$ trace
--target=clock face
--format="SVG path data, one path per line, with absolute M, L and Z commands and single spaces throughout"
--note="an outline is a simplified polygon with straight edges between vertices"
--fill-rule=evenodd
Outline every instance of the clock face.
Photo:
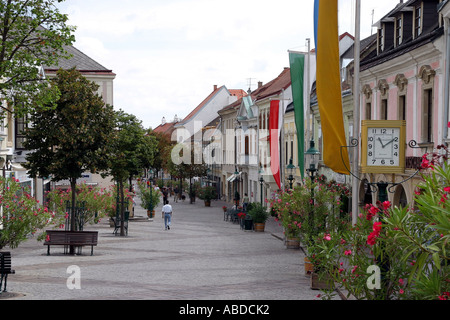
M 393 128 L 367 127 L 367 166 L 387 167 L 400 165 L 400 150 L 401 132 L 400 128 Z

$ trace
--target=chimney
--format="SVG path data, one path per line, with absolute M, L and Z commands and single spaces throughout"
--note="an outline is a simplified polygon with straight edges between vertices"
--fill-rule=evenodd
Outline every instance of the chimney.
M 164 116 L 162 119 L 162 123 L 161 121 L 162 125 L 164 125 L 166 124 L 166 120 Z
M 214 85 L 214 90 L 212 91 L 216 91 L 218 86 L 216 85 Z
M 262 87 L 263 86 L 263 82 L 259 81 L 258 84 L 258 89 Z

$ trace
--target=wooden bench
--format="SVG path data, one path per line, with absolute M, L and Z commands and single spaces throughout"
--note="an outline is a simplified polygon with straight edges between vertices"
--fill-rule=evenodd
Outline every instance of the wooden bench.
M 7 280 L 9 274 L 15 274 L 15 270 L 12 270 L 11 265 L 11 253 L 9 252 L 0 252 L 0 271 L 1 275 L 0 286 L 0 290 L 4 280 L 4 287 L 3 292 L 6 292 Z
M 48 245 L 47 255 L 50 255 L 50 246 L 55 245 L 61 245 L 65 247 L 64 253 L 67 253 L 69 247 L 72 246 L 77 247 L 80 254 L 82 246 L 91 246 L 91 257 L 93 254 L 93 247 L 97 246 L 98 240 L 98 231 L 73 231 L 51 230 L 47 230 L 47 238 L 43 245 Z

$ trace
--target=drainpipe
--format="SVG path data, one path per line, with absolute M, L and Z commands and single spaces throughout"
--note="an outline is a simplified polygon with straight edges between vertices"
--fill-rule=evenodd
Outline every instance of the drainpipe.
M 444 120 L 443 127 L 443 143 L 447 142 L 449 137 L 448 135 L 449 131 L 448 125 L 449 117 L 449 110 L 450 94 L 448 89 L 450 84 L 450 60 L 449 62 L 450 56 L 450 21 L 447 17 L 445 20 L 446 30 L 446 45 L 445 68 L 445 76 L 444 99 L 444 113 L 443 122 Z

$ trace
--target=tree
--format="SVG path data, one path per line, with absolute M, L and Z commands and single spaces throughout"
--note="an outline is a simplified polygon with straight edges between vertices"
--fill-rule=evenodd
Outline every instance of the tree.
M 156 138 L 146 135 L 141 123 L 135 116 L 119 110 L 116 114 L 116 122 L 115 126 L 116 130 L 114 137 L 108 147 L 108 171 L 103 174 L 111 174 L 117 182 L 118 192 L 121 204 L 120 208 L 121 224 L 121 236 L 125 235 L 124 228 L 124 185 L 127 179 L 131 179 L 133 175 L 137 175 L 143 168 L 151 166 L 156 152 Z
M 30 177 L 51 177 L 53 181 L 70 180 L 72 195 L 72 212 L 70 230 L 75 231 L 76 182 L 86 170 L 95 173 L 100 172 L 107 169 L 108 164 L 107 157 L 107 147 L 114 133 L 114 112 L 112 107 L 104 104 L 103 100 L 97 93 L 98 85 L 88 80 L 74 69 L 66 70 L 59 69 L 56 78 L 51 81 L 53 86 L 57 86 L 62 95 L 56 103 L 56 108 L 37 107 L 31 115 L 30 120 L 32 124 L 25 132 L 26 141 L 23 146 L 32 152 L 27 155 L 27 163 L 23 166 L 28 169 Z
M 64 47 L 72 44 L 74 40 L 72 33 L 76 28 L 66 25 L 68 18 L 66 14 L 61 14 L 54 4 L 64 0 L 30 0 L 24 1 L 6 0 L 0 2 L 0 96 L 8 102 L 6 106 L 0 105 L 6 111 L 15 113 L 19 117 L 24 115 L 36 108 L 54 107 L 53 103 L 59 95 L 57 88 L 48 86 L 48 81 L 43 79 L 40 70 L 43 66 L 56 65 L 59 59 L 69 57 Z
M 198 157 L 196 162 L 196 153 L 194 148 L 182 148 L 180 151 L 179 146 L 173 146 L 171 156 L 167 159 L 169 171 L 171 175 L 175 177 L 180 179 L 180 195 L 182 192 L 182 179 L 189 179 L 190 185 L 190 190 L 191 204 L 194 197 L 195 197 L 194 192 L 192 188 L 192 178 L 199 177 L 203 177 L 207 176 L 208 166 L 203 162 L 199 164 Z M 174 163 L 173 158 L 174 154 L 179 157 L 179 161 L 181 158 L 181 163 L 178 164 Z M 185 157 L 182 155 L 176 153 L 178 152 L 183 153 L 190 150 L 190 157 Z

